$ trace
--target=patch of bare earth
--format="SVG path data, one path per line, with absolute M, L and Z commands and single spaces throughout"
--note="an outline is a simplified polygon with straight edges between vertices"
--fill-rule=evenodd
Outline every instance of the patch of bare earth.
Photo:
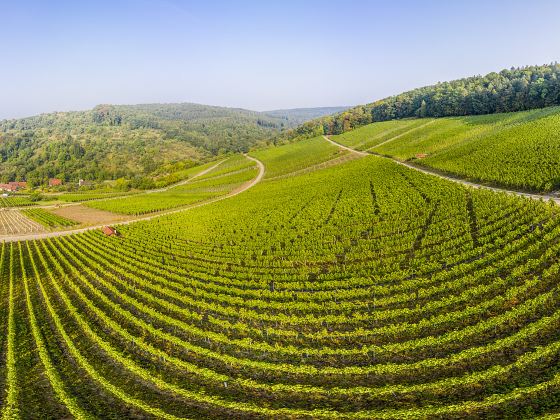
M 129 220 L 134 216 L 123 215 L 79 205 L 73 206 L 65 206 L 51 210 L 51 212 L 58 215 L 78 222 L 84 225 L 90 225 L 107 224 Z

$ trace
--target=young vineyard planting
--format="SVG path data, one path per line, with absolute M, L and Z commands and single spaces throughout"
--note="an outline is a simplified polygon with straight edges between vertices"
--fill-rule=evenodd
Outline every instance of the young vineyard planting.
M 519 418 L 560 414 L 560 209 L 549 203 L 465 187 L 403 167 L 385 159 L 371 156 L 320 170 L 261 183 L 237 196 L 201 207 L 119 227 L 119 236 L 105 237 L 99 230 L 35 241 L 2 243 L 0 254 L 0 327 L 2 410 L 3 418 L 284 418 L 288 419 Z M 236 158 L 193 181 L 178 187 L 178 191 L 224 193 L 254 177 L 253 163 Z M 281 169 L 281 157 L 272 152 L 278 174 L 295 172 Z M 105 202 L 124 203 L 137 197 Z M 315 165 L 304 159 L 299 167 Z M 145 194 L 155 200 L 159 193 Z
M 0 238 L 5 235 L 40 232 L 44 230 L 43 225 L 23 215 L 23 211 L 4 209 L 0 209 Z

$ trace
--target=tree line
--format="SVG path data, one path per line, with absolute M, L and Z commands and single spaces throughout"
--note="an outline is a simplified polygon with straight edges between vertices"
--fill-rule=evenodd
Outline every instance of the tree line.
M 548 65 L 513 68 L 491 73 L 484 76 L 475 76 L 415 89 L 368 104 L 354 107 L 339 114 L 310 121 L 283 135 L 282 137 L 311 136 L 322 134 L 339 134 L 370 123 L 397 119 L 412 118 L 458 116 L 513 112 L 546 107 L 560 104 L 560 64 L 553 63 Z

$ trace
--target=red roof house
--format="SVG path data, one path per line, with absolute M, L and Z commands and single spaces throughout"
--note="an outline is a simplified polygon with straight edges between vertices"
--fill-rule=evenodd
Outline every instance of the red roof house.
M 62 185 L 62 180 L 57 178 L 50 178 L 49 181 L 49 186 L 58 186 Z
M 13 185 L 10 184 L 12 183 L 9 183 L 5 184 L 0 184 L 0 190 L 7 191 L 16 191 L 17 189 L 17 187 Z
M 17 190 L 21 188 L 26 188 L 27 186 L 27 182 L 23 181 L 12 181 L 8 183 L 8 184 Z

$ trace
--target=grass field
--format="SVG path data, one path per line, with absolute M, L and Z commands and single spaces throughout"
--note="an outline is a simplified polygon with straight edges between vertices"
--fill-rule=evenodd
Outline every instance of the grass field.
M 490 183 L 517 189 L 547 192 L 560 189 L 560 108 L 552 107 L 543 109 L 523 112 L 466 117 L 431 119 L 412 119 L 375 123 L 331 138 L 339 143 L 358 149 L 389 156 L 402 160 L 409 160 L 462 177 L 477 181 Z M 417 154 L 428 154 L 424 159 L 416 159 Z
M 560 294 L 558 288 L 560 237 L 559 209 L 547 203 L 459 186 L 371 156 L 343 164 L 261 184 L 233 198 L 183 212 L 120 227 L 121 237 L 106 237 L 97 231 L 45 240 L 2 244 L 0 258 L 0 309 L 3 313 L 0 338 L 6 362 L 0 376 L 5 390 L 4 416 L 59 418 L 75 417 L 142 418 L 475 418 L 530 417 L 557 412 L 560 407 Z M 222 188 L 219 181 L 245 173 L 238 170 L 222 173 L 177 188 Z

